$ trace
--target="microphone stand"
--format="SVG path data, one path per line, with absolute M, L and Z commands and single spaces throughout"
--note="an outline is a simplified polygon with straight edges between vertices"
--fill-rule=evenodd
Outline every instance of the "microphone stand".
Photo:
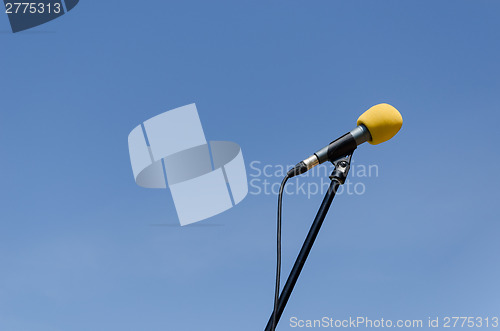
M 329 177 L 331 181 L 330 185 L 311 227 L 285 284 L 278 301 L 276 319 L 276 326 L 280 319 L 304 265 L 317 236 L 338 188 L 338 187 L 344 183 L 349 171 L 352 154 L 352 152 L 346 156 L 333 161 L 334 169 L 332 173 Z M 265 331 L 272 331 L 274 309 L 266 326 Z

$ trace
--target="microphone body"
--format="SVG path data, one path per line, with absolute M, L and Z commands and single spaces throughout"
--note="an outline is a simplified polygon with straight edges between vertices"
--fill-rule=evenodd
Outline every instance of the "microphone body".
M 309 157 L 300 162 L 292 169 L 287 173 L 290 178 L 303 173 L 318 165 L 330 160 L 331 161 L 352 153 L 357 147 L 359 145 L 367 141 L 371 140 L 371 135 L 367 128 L 363 125 L 359 125 L 354 129 L 335 140 Z
M 390 139 L 399 131 L 402 125 L 402 116 L 393 106 L 386 104 L 380 104 L 370 108 L 359 117 L 357 123 L 358 126 L 349 132 L 332 142 L 309 157 L 300 162 L 286 174 L 290 178 L 299 175 L 326 161 L 333 161 L 343 156 L 350 154 L 361 144 L 367 142 L 375 145 Z

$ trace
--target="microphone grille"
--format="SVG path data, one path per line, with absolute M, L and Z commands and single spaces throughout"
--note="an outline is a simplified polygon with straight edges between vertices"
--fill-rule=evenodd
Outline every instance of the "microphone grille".
M 372 139 L 368 142 L 374 145 L 379 144 L 388 140 L 395 136 L 402 126 L 403 120 L 402 116 L 398 110 L 389 104 L 383 103 L 372 107 L 363 113 L 357 120 L 357 125 L 364 125 L 370 132 Z

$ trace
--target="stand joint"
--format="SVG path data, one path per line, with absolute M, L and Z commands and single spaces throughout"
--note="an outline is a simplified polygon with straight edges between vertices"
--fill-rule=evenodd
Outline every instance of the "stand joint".
M 334 164 L 334 169 L 332 173 L 329 177 L 331 180 L 335 180 L 339 182 L 341 185 L 344 184 L 350 169 L 350 164 L 352 156 L 352 153 L 344 157 L 342 157 L 334 161 L 332 161 L 333 166 Z

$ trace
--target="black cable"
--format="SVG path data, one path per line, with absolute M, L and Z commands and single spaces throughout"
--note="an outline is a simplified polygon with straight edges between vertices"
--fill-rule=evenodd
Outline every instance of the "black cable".
M 274 303 L 274 309 L 273 316 L 272 331 L 275 331 L 276 325 L 278 305 L 280 290 L 280 283 L 281 261 L 281 234 L 282 198 L 285 185 L 289 177 L 288 173 L 284 178 L 280 186 L 278 197 L 277 227 L 277 255 L 276 278 L 275 292 Z

